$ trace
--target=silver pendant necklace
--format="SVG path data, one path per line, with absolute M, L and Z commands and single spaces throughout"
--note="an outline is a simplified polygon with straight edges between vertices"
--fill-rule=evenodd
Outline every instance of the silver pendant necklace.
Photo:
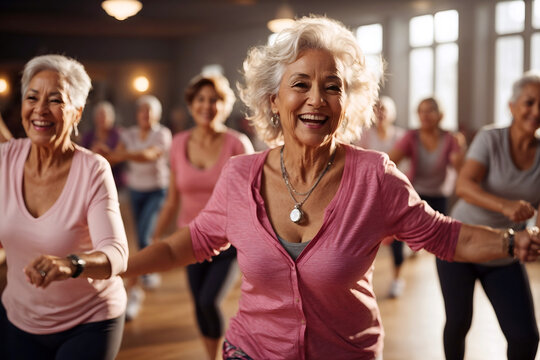
M 335 157 L 336 151 L 332 154 L 326 166 L 317 179 L 313 185 L 308 191 L 304 192 L 300 192 L 296 191 L 290 182 L 287 171 L 285 167 L 283 156 L 284 146 L 280 149 L 280 161 L 282 176 L 283 178 L 289 193 L 295 205 L 294 206 L 289 215 L 290 220 L 294 223 L 300 223 L 304 217 L 304 213 L 301 208 L 302 206 L 309 197 L 322 178 L 329 169 L 333 162 Z M 304 197 L 300 202 L 296 200 L 294 194 Z

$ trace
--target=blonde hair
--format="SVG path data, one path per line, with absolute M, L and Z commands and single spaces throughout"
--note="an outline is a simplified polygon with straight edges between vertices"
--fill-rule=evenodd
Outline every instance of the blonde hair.
M 247 117 L 251 122 L 260 138 L 268 144 L 276 144 L 283 141 L 283 135 L 281 127 L 273 127 L 269 121 L 272 116 L 270 98 L 278 92 L 280 83 L 286 66 L 296 61 L 301 52 L 308 49 L 320 49 L 328 51 L 339 61 L 343 64 L 344 72 L 344 89 L 347 99 L 345 112 L 346 116 L 343 125 L 339 127 L 335 136 L 339 140 L 347 143 L 359 137 L 363 127 L 370 125 L 373 119 L 373 106 L 378 94 L 378 83 L 377 76 L 367 68 L 365 58 L 352 32 L 339 22 L 325 17 L 317 16 L 310 16 L 296 20 L 293 26 L 278 33 L 274 43 L 267 45 L 251 48 L 243 64 L 244 85 L 238 84 L 241 98 L 248 108 L 249 112 Z

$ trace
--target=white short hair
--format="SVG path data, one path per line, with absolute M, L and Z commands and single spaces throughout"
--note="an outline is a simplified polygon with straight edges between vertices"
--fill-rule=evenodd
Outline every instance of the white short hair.
M 161 119 L 162 113 L 162 107 L 161 103 L 158 98 L 152 95 L 143 95 L 137 99 L 136 104 L 138 108 L 142 105 L 147 105 L 151 108 L 151 113 L 156 117 L 158 121 Z
M 21 83 L 22 97 L 24 97 L 28 89 L 29 84 L 33 77 L 40 72 L 46 70 L 51 70 L 58 73 L 69 102 L 77 109 L 84 108 L 89 92 L 92 87 L 90 78 L 85 70 L 83 65 L 74 59 L 61 55 L 43 55 L 32 58 L 24 67 Z

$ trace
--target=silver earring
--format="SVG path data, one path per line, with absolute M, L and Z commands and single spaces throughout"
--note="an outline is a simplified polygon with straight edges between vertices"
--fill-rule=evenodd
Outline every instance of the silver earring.
M 280 121 L 280 117 L 279 113 L 273 113 L 270 120 L 271 125 L 275 128 L 279 127 Z
M 75 137 L 78 137 L 79 136 L 78 125 L 79 124 L 75 123 L 73 125 L 73 132 Z

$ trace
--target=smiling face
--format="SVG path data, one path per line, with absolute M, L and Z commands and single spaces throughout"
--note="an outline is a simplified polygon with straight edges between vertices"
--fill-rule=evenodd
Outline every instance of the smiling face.
M 218 119 L 218 115 L 223 104 L 213 86 L 209 85 L 205 85 L 200 88 L 189 105 L 189 109 L 191 113 L 196 125 L 207 127 L 214 125 Z
M 513 122 L 512 126 L 515 126 L 523 132 L 532 136 L 540 127 L 540 84 L 529 84 L 524 86 L 519 96 L 515 102 L 510 103 L 510 108 L 513 118 Z
M 50 70 L 45 70 L 38 73 L 30 80 L 27 91 L 24 95 L 21 112 L 23 126 L 27 135 L 35 145 L 53 148 L 58 148 L 70 142 L 70 135 L 74 124 L 80 120 L 82 109 L 76 109 L 69 101 L 57 72 Z
M 433 130 L 439 127 L 439 124 L 443 117 L 443 116 L 439 109 L 437 105 L 434 101 L 430 100 L 423 100 L 418 107 L 418 114 L 420 122 L 420 126 L 422 130 L 427 130 L 425 131 Z
M 296 61 L 286 66 L 277 95 L 272 96 L 271 101 L 272 112 L 280 115 L 281 122 L 285 143 L 295 142 L 305 146 L 320 146 L 331 141 L 344 116 L 345 108 L 345 84 L 340 68 L 333 55 L 326 50 L 311 49 L 301 52 Z

